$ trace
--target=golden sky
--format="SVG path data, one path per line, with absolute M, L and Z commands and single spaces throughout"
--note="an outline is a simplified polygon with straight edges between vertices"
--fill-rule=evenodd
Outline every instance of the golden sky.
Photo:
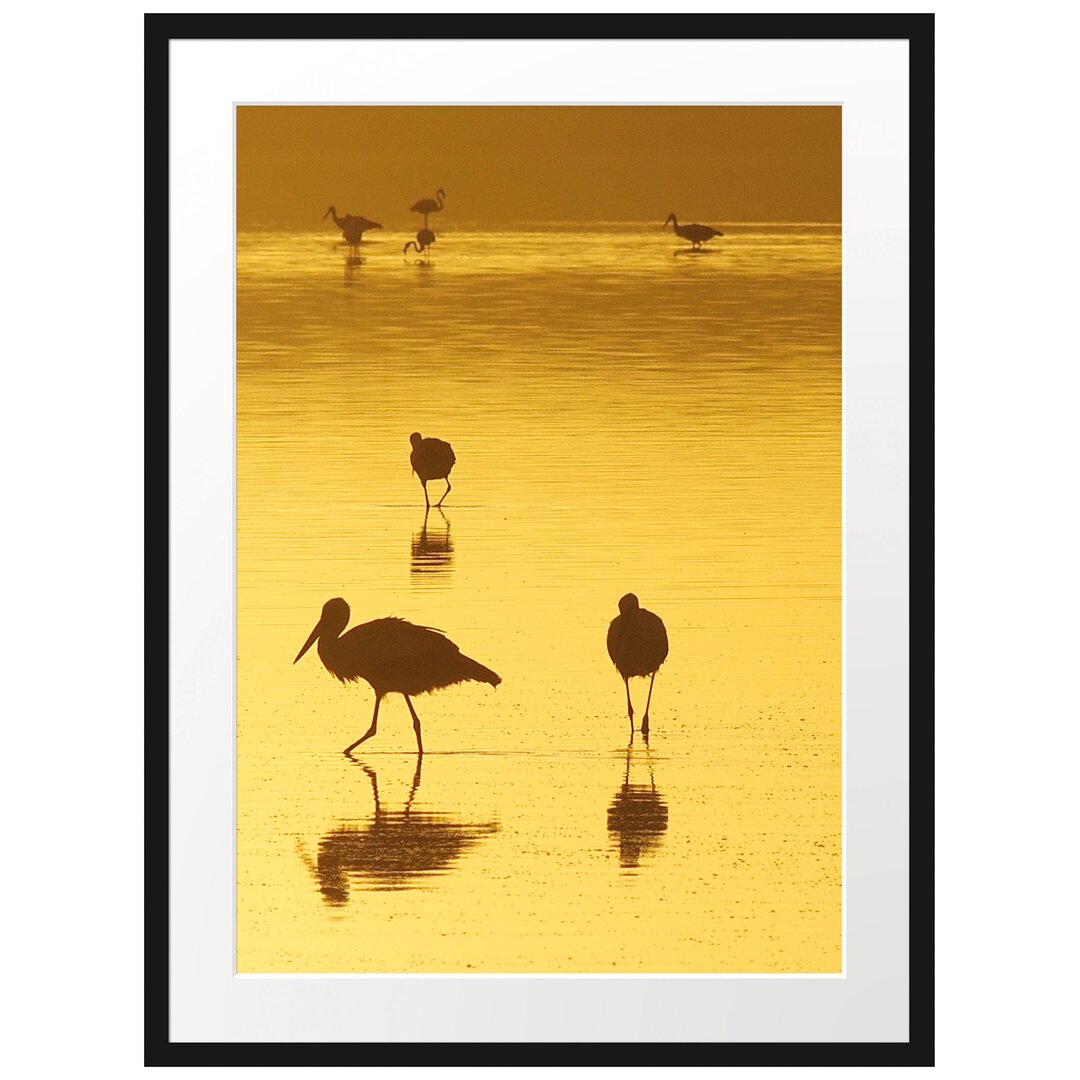
M 316 226 L 331 203 L 342 213 L 361 214 L 391 228 L 416 226 L 408 206 L 442 187 L 447 193 L 443 226 L 503 225 L 542 221 L 662 221 L 671 211 L 687 222 L 777 221 L 837 222 L 841 220 L 841 108 L 834 106 L 689 107 L 646 106 L 241 106 L 237 108 L 237 224 L 288 227 Z

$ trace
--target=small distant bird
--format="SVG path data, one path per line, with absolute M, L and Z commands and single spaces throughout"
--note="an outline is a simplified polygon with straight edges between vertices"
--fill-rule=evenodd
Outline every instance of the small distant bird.
M 428 198 L 422 199 L 413 204 L 410 208 L 410 212 L 417 212 L 424 214 L 424 224 L 426 228 L 428 224 L 428 215 L 433 212 L 440 212 L 444 207 L 445 192 L 441 188 L 436 191 L 437 200 Z
M 723 233 L 709 226 L 694 223 L 686 225 L 680 225 L 675 214 L 671 212 L 663 225 L 666 229 L 667 223 L 672 223 L 674 231 L 679 237 L 691 241 L 693 250 L 699 250 L 701 244 L 717 236 L 723 236 Z
M 427 257 L 430 253 L 430 245 L 434 243 L 436 239 L 434 232 L 427 228 L 423 228 L 417 234 L 416 240 L 407 242 L 403 248 L 403 254 L 407 253 L 410 247 L 414 247 L 419 254 L 423 257 Z
M 361 216 L 347 215 L 343 217 L 338 217 L 335 206 L 331 206 L 323 218 L 332 217 L 335 224 L 341 231 L 346 242 L 353 248 L 358 247 L 362 241 L 363 232 L 370 230 L 382 228 L 381 224 L 369 220 Z
M 456 461 L 456 457 L 450 444 L 437 438 L 423 438 L 417 431 L 409 435 L 412 448 L 410 459 L 412 470 L 419 478 L 424 490 L 426 508 L 431 508 L 426 487 L 429 480 L 446 479 L 446 489 L 435 507 L 439 508 L 451 490 L 449 475 Z
M 626 684 L 627 706 L 632 735 L 634 715 L 629 688 L 629 678 L 637 676 L 651 676 L 649 692 L 641 727 L 642 734 L 647 737 L 649 732 L 649 708 L 656 672 L 668 655 L 668 639 L 663 621 L 655 614 L 640 607 L 638 597 L 631 592 L 621 598 L 618 605 L 620 613 L 610 624 L 607 636 L 608 655 Z
M 334 598 L 324 604 L 320 620 L 295 658 L 294 665 L 318 641 L 318 653 L 326 669 L 343 683 L 363 679 L 371 685 L 376 695 L 372 720 L 368 731 L 344 750 L 345 755 L 376 734 L 379 709 L 382 698 L 389 693 L 402 693 L 411 714 L 419 754 L 423 754 L 420 720 L 409 697 L 467 681 L 485 682 L 497 687 L 502 680 L 495 672 L 466 656 L 439 630 L 414 624 L 395 617 L 377 619 L 357 626 L 342 634 L 349 621 L 351 609 L 343 598 Z

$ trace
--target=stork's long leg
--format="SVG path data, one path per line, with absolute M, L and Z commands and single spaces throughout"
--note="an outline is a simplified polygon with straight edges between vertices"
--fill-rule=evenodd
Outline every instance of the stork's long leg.
M 624 683 L 626 688 L 627 708 L 631 731 L 633 733 L 633 721 L 634 715 L 631 698 L 628 678 L 624 678 Z
M 655 670 L 651 677 L 649 690 L 645 712 L 643 718 L 641 729 L 643 735 L 647 737 L 649 730 L 649 706 L 651 702 L 651 696 L 656 675 Z
M 373 715 L 370 727 L 365 734 L 344 750 L 344 754 L 348 755 L 354 749 L 359 745 L 376 734 L 377 728 L 377 722 L 381 698 L 380 696 L 376 696 Z
M 424 493 L 426 511 L 430 509 L 430 504 L 428 496 L 427 487 L 427 480 L 421 479 L 422 484 Z
M 444 478 L 447 486 L 445 492 L 436 505 L 436 508 L 440 508 L 446 496 L 450 493 L 451 489 L 451 485 L 448 476 Z
M 403 694 L 413 720 L 413 724 L 419 756 L 424 753 L 421 734 L 421 725 L 420 720 L 416 712 L 408 695 Z

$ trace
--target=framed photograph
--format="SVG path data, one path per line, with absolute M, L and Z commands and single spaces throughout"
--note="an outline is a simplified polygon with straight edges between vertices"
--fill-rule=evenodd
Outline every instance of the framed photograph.
M 932 1064 L 932 760 L 931 671 L 930 576 L 909 590 L 912 553 L 929 554 L 931 492 L 933 16 L 695 16 L 693 40 L 654 16 L 623 19 L 613 37 L 582 38 L 572 17 L 432 18 L 422 28 L 395 16 L 313 17 L 146 16 L 147 189 L 168 200 L 168 232 L 147 218 L 148 255 L 169 274 L 147 276 L 148 446 L 154 473 L 168 468 L 169 493 L 147 490 L 151 529 L 168 536 L 169 660 L 147 680 L 147 1064 L 344 1065 L 413 1064 L 574 1064 L 601 1050 L 604 1064 Z M 927 238 L 911 250 L 911 220 Z

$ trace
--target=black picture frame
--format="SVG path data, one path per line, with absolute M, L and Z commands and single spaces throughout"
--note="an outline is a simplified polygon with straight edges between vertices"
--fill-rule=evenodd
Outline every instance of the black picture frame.
M 910 175 L 909 220 L 921 223 L 919 257 L 910 259 L 909 290 L 910 376 L 910 551 L 913 587 L 909 599 L 910 696 L 909 837 L 909 1038 L 907 1042 L 523 1043 L 252 1043 L 176 1043 L 169 1038 L 169 851 L 159 840 L 169 834 L 168 750 L 169 650 L 158 645 L 145 653 L 145 1065 L 150 1066 L 226 1066 L 483 1065 L 784 1066 L 932 1066 L 934 1062 L 934 713 L 933 559 L 934 437 L 934 15 L 776 15 L 693 15 L 694 35 L 704 39 L 897 39 L 909 42 Z M 400 15 L 259 15 L 149 14 L 145 16 L 145 186 L 156 198 L 146 208 L 146 265 L 168 267 L 168 240 L 159 223 L 167 218 L 169 194 L 169 43 L 179 39 L 376 39 L 417 37 L 416 21 Z M 157 557 L 146 564 L 147 619 L 161 626 L 163 597 L 168 597 L 169 490 L 155 480 L 169 468 L 169 280 L 167 271 L 145 276 L 146 541 Z M 490 16 L 425 16 L 421 36 L 432 39 L 666 39 L 687 37 L 681 21 L 658 15 L 625 16 L 602 23 L 566 15 Z M 612 32 L 595 34 L 601 24 Z

